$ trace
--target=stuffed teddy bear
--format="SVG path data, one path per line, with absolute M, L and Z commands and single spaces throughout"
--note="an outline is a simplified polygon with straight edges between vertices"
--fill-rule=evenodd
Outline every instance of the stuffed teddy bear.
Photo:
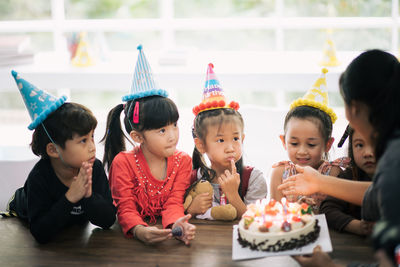
M 205 213 L 210 213 L 211 217 L 204 217 L 212 220 L 216 220 L 231 221 L 237 218 L 237 211 L 235 207 L 230 204 L 218 206 L 213 206 Z M 204 193 L 208 193 L 213 196 L 213 187 L 209 182 L 205 180 L 201 180 L 190 190 L 185 200 L 184 205 L 184 209 L 187 210 L 194 198 L 198 195 Z

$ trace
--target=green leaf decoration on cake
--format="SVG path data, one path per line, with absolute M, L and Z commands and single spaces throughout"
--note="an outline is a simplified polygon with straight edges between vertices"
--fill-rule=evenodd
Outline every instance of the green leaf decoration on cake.
M 302 215 L 306 214 L 310 214 L 311 215 L 312 214 L 312 210 L 311 206 L 308 206 L 307 210 L 301 209 L 301 213 Z

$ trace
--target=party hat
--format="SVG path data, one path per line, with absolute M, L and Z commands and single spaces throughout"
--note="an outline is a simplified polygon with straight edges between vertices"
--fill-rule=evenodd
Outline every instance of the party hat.
M 76 49 L 75 55 L 72 59 L 72 65 L 79 67 L 83 67 L 90 66 L 94 65 L 94 61 L 87 38 L 86 33 L 82 31 L 79 35 L 79 40 L 78 45 Z
M 208 66 L 205 84 L 203 92 L 203 98 L 201 103 L 193 108 L 193 113 L 196 115 L 203 111 L 222 108 L 229 108 L 237 110 L 239 109 L 239 103 L 232 101 L 228 106 L 227 104 L 223 89 L 221 87 L 217 77 L 213 70 L 214 66 L 211 62 Z
M 129 101 L 135 99 L 156 95 L 167 97 L 169 93 L 163 89 L 160 89 L 155 82 L 153 76 L 150 66 L 144 54 L 142 49 L 142 45 L 140 45 L 136 48 L 140 51 L 139 52 L 134 74 L 131 88 L 130 93 L 122 98 L 123 101 Z
M 66 100 L 66 96 L 62 96 L 58 99 L 54 96 L 43 90 L 37 88 L 37 87 L 23 79 L 22 79 L 16 71 L 12 70 L 12 75 L 16 82 L 23 99 L 32 119 L 32 123 L 28 127 L 28 129 L 32 130 L 34 129 L 47 118 L 49 114 L 53 112 L 61 106 Z
M 337 58 L 336 55 L 336 50 L 335 45 L 332 39 L 331 35 L 331 31 L 328 31 L 328 36 L 325 42 L 323 53 L 323 57 L 320 63 L 318 63 L 322 66 L 330 67 L 334 67 L 340 65 L 340 63 Z
M 329 104 L 327 88 L 326 80 L 326 76 L 325 74 L 329 71 L 323 67 L 321 77 L 319 77 L 312 87 L 303 97 L 296 100 L 290 105 L 290 109 L 300 106 L 309 106 L 317 108 L 327 113 L 331 118 L 333 124 L 336 121 L 337 117 L 333 109 L 328 106 Z

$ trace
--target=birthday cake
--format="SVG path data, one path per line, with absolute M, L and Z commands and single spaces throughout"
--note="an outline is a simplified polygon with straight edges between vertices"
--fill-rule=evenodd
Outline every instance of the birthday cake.
M 248 247 L 253 250 L 270 251 L 276 252 L 299 248 L 313 242 L 318 238 L 320 231 L 320 227 L 316 218 L 312 212 L 311 206 L 305 203 L 287 203 L 284 197 L 280 203 L 272 199 L 268 203 L 267 199 L 259 200 L 255 203 L 248 206 L 239 223 L 238 230 L 238 241 L 244 247 Z

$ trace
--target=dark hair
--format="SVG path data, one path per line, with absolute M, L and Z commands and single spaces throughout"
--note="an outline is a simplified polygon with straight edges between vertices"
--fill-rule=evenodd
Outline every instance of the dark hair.
M 350 127 L 349 126 L 348 135 L 349 133 L 348 140 L 349 138 L 348 151 L 348 156 L 351 160 L 350 165 L 351 163 L 351 167 L 353 180 L 357 180 L 356 181 L 362 178 L 368 177 L 367 173 L 366 173 L 358 166 L 357 165 L 354 159 L 353 146 L 353 140 L 354 130 Z
M 331 117 L 325 112 L 317 108 L 309 106 L 299 106 L 290 110 L 286 115 L 284 122 L 284 130 L 285 136 L 287 131 L 287 124 L 291 118 L 297 118 L 311 121 L 316 123 L 323 138 L 325 145 L 328 142 L 332 135 L 332 127 L 333 129 Z M 327 158 L 328 153 L 325 153 L 325 158 Z
M 204 142 L 205 142 L 207 134 L 207 130 L 209 125 L 222 125 L 223 123 L 230 122 L 236 120 L 240 123 L 243 130 L 244 126 L 243 118 L 240 113 L 234 109 L 226 108 L 221 108 L 217 109 L 211 110 L 201 112 L 195 117 L 194 124 L 192 131 L 193 138 L 198 138 Z M 216 172 L 210 168 L 206 166 L 204 159 L 201 153 L 200 153 L 195 146 L 192 157 L 193 165 L 193 169 L 199 169 L 203 180 L 206 180 L 210 182 L 215 178 Z M 238 174 L 242 175 L 243 165 L 243 161 L 242 157 L 235 163 Z M 200 180 L 198 180 L 194 183 L 187 189 L 186 194 L 197 184 Z M 239 187 L 238 191 L 241 198 L 243 199 L 241 189 L 242 185 L 242 181 L 240 181 Z
M 34 131 L 32 137 L 31 148 L 34 154 L 43 158 L 48 158 L 46 150 L 47 144 L 51 142 L 44 129 L 43 124 L 51 137 L 57 145 L 64 149 L 65 147 L 65 141 L 73 139 L 74 134 L 81 136 L 88 134 L 90 131 L 95 129 L 97 125 L 97 120 L 88 108 L 80 104 L 69 102 L 65 103 L 47 117 Z
M 114 158 L 118 153 L 125 150 L 125 137 L 129 142 L 129 139 L 124 134 L 121 127 L 120 116 L 123 109 L 124 111 L 124 119 L 123 119 L 126 132 L 129 133 L 132 131 L 142 132 L 148 130 L 158 129 L 164 126 L 177 122 L 179 118 L 178 110 L 174 102 L 168 98 L 160 96 L 152 96 L 128 101 L 125 105 L 120 104 L 113 108 L 108 114 L 105 134 L 101 141 L 104 142 L 105 150 L 104 152 L 103 163 L 109 169 Z M 138 123 L 134 123 L 133 118 L 134 110 L 137 105 L 139 113 Z
M 394 131 L 400 127 L 400 105 L 398 104 L 400 100 L 400 71 L 399 62 L 396 57 L 386 52 L 379 50 L 370 50 L 362 54 L 352 61 L 340 77 L 339 83 L 340 91 L 346 105 L 351 105 L 352 101 L 359 101 L 367 105 L 369 112 L 369 120 L 377 135 L 371 137 L 375 148 L 375 156 L 377 160 L 381 157 L 385 149 L 387 143 Z

